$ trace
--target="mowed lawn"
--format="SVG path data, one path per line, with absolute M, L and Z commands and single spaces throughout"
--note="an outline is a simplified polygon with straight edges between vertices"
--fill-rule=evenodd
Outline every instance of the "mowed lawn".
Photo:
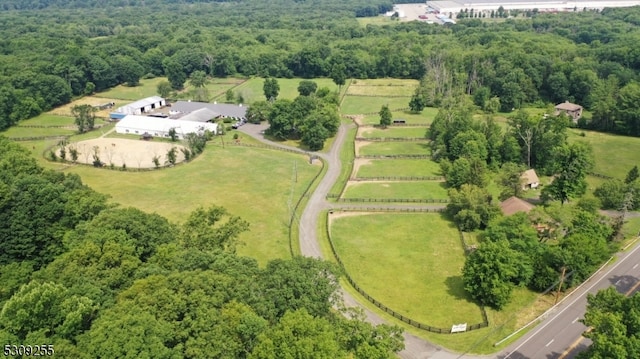
M 359 129 L 358 137 L 369 138 L 425 138 L 427 127 L 416 127 L 392 126 L 385 129 L 372 127 L 363 127 Z
M 387 105 L 391 111 L 395 111 L 408 108 L 408 104 L 410 100 L 410 97 L 386 97 L 352 96 L 346 95 L 341 104 L 340 110 L 342 114 L 348 115 L 367 114 L 375 114 L 378 118 L 378 122 L 373 123 L 379 123 L 379 116 L 377 115 L 383 105 Z M 394 118 L 399 117 L 404 117 L 404 115 L 398 115 L 394 113 Z
M 16 125 L 19 126 L 72 126 L 76 125 L 74 123 L 75 119 L 73 117 L 65 116 L 51 115 L 53 114 L 44 113 L 33 118 L 21 121 Z
M 385 79 L 368 79 L 362 80 L 360 79 L 352 81 L 347 91 L 347 95 L 362 96 L 399 96 L 410 97 L 414 94 L 415 90 L 419 84 L 418 80 L 398 79 L 387 78 Z
M 447 190 L 444 182 L 427 181 L 403 182 L 379 182 L 353 182 L 349 183 L 343 195 L 344 198 L 398 199 L 448 199 Z
M 394 310 L 412 319 L 431 326 L 450 328 L 452 324 L 465 323 L 474 324 L 482 321 L 479 307 L 470 300 L 463 288 L 461 272 L 465 259 L 456 227 L 439 214 L 385 214 L 350 215 L 332 219 L 330 230 L 336 250 L 349 274 L 361 288 L 374 298 Z
M 238 92 L 243 94 L 246 103 L 250 104 L 256 101 L 265 100 L 264 92 L 263 88 L 264 84 L 264 78 L 252 78 L 233 89 L 234 93 Z M 289 79 L 281 78 L 277 78 L 280 89 L 278 99 L 287 99 L 294 100 L 299 94 L 297 89 L 301 81 L 306 80 L 301 78 L 295 78 Z M 329 88 L 330 91 L 338 91 L 338 87 L 330 78 L 319 78 L 310 80 L 317 84 L 319 89 L 325 87 Z M 345 92 L 346 86 L 343 86 L 341 91 Z
M 623 136 L 597 132 L 571 129 L 569 132 L 569 142 L 582 142 L 590 144 L 593 149 L 593 153 L 595 160 L 594 172 L 614 177 L 623 180 L 626 176 L 628 172 L 633 166 L 640 165 L 640 159 L 637 157 L 640 152 L 640 138 Z M 584 132 L 585 137 L 579 135 Z
M 405 120 L 407 124 L 422 125 L 428 125 L 432 123 L 439 109 L 434 108 L 425 108 L 421 113 L 415 113 L 411 112 L 407 109 L 402 109 L 408 106 L 395 108 L 390 108 L 392 111 L 392 116 L 394 120 L 400 119 Z M 362 124 L 379 124 L 380 118 L 378 111 L 373 111 L 362 119 Z
M 80 174 L 84 182 L 99 192 L 109 194 L 112 202 L 135 207 L 148 212 L 156 212 L 175 222 L 183 222 L 190 212 L 200 206 L 220 205 L 226 208 L 233 215 L 237 215 L 250 222 L 250 231 L 241 235 L 240 240 L 246 244 L 238 248 L 239 254 L 254 257 L 262 264 L 271 259 L 289 257 L 288 235 L 289 205 L 293 206 L 313 177 L 320 169 L 319 164 L 310 165 L 306 157 L 281 151 L 233 146 L 221 147 L 209 144 L 204 153 L 192 162 L 167 169 L 142 172 L 124 172 L 81 166 L 70 167 L 67 172 Z
M 386 159 L 384 160 L 364 160 L 362 165 L 359 168 L 356 174 L 356 177 L 405 176 L 441 176 L 440 164 L 428 159 Z
M 141 79 L 139 85 L 131 87 L 124 85 L 119 85 L 113 88 L 95 94 L 95 96 L 104 98 L 126 100 L 133 102 L 151 96 L 158 96 L 157 88 L 158 84 L 168 79 L 164 77 L 156 77 L 158 78 L 146 79 Z
M 414 155 L 426 155 L 430 153 L 428 142 L 389 142 L 391 141 L 383 142 L 370 142 L 358 141 L 358 155 L 405 155 L 409 154 Z
M 0 134 L 9 138 L 41 137 L 52 136 L 60 136 L 71 135 L 75 133 L 75 131 L 70 129 L 62 128 L 55 128 L 33 127 L 28 127 L 14 126 L 0 132 Z

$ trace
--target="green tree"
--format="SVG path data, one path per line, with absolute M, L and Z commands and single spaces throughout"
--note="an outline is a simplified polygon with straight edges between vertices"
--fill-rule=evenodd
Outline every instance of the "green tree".
M 96 109 L 89 104 L 83 104 L 81 105 L 74 105 L 71 110 L 72 114 L 74 117 L 74 122 L 78 128 L 79 133 L 84 133 L 85 131 L 89 131 L 93 129 L 95 124 L 95 117 Z
M 561 147 L 556 150 L 554 163 L 555 175 L 553 182 L 542 190 L 543 195 L 548 198 L 559 200 L 563 204 L 571 198 L 578 197 L 585 193 L 587 185 L 586 182 L 586 176 L 593 166 L 593 159 L 590 147 L 586 144 L 579 142 L 570 145 Z
M 192 72 L 189 78 L 189 82 L 193 87 L 197 88 L 201 88 L 205 86 L 208 82 L 207 74 L 203 71 L 199 70 Z
M 269 113 L 271 109 L 271 104 L 266 101 L 256 101 L 247 109 L 246 116 L 249 123 L 259 124 L 260 123 L 269 120 Z
M 225 98 L 226 102 L 231 103 L 233 103 L 235 99 L 235 95 L 232 89 L 228 89 L 225 93 Z
M 178 61 L 172 57 L 173 58 L 164 58 L 163 63 L 164 71 L 171 85 L 174 90 L 179 90 L 183 89 L 187 76 L 183 67 Z
M 478 228 L 485 228 L 493 218 L 497 217 L 500 213 L 500 209 L 492 203 L 491 195 L 484 189 L 474 185 L 464 184 L 459 189 L 449 189 L 449 196 L 450 200 L 447 206 L 447 211 L 452 217 L 461 230 L 466 231 L 472 231 Z
M 500 195 L 500 199 L 503 200 L 508 198 L 512 196 L 519 197 L 523 196 L 523 182 L 522 175 L 525 169 L 523 165 L 515 164 L 517 163 L 508 162 L 503 164 L 500 172 L 499 183 L 503 188 Z
M 278 96 L 280 89 L 277 79 L 273 78 L 266 78 L 264 82 L 263 88 L 263 92 L 267 101 L 271 101 L 272 102 L 276 100 Z
M 379 123 L 382 128 L 386 128 L 387 127 L 391 124 L 392 120 L 392 114 L 388 106 L 384 104 L 379 112 L 380 119 Z
M 177 148 L 175 147 L 171 147 L 171 149 L 167 151 L 166 158 L 166 163 L 168 163 L 170 165 L 175 165 L 175 164 L 177 160 Z
M 611 179 L 607 180 L 594 190 L 594 194 L 600 201 L 603 209 L 612 209 L 617 210 L 621 208 L 623 203 L 625 199 L 625 194 L 628 190 L 628 185 L 617 179 Z
M 173 90 L 170 82 L 168 81 L 162 81 L 158 83 L 157 88 L 156 87 L 157 92 L 161 97 L 166 98 L 170 95 L 172 90 Z
M 341 92 L 341 87 L 345 84 L 346 80 L 346 68 L 344 64 L 345 63 L 340 62 L 333 65 L 331 69 L 330 77 L 337 86 L 338 84 L 338 92 Z
M 176 142 L 178 138 L 177 132 L 175 128 L 173 127 L 169 129 L 168 133 L 169 137 L 172 142 Z
M 316 151 L 321 150 L 324 146 L 325 140 L 329 137 L 329 133 L 325 127 L 316 118 L 312 118 L 308 120 L 309 124 L 304 126 L 303 131 L 301 138 L 301 142 L 309 147 L 310 151 Z
M 236 216 L 230 216 L 225 208 L 217 206 L 212 206 L 207 209 L 200 207 L 193 211 L 189 216 L 187 220 L 182 226 L 180 237 L 185 247 L 190 248 L 196 248 L 202 250 L 221 250 L 235 253 L 238 243 L 238 237 L 240 233 L 247 231 L 249 227 L 249 223 Z
M 629 184 L 635 181 L 636 181 L 636 179 L 640 178 L 640 173 L 638 169 L 637 165 L 636 165 L 629 171 L 626 177 L 625 182 L 627 184 Z
M 301 97 L 302 96 L 309 96 L 316 93 L 317 87 L 318 87 L 316 82 L 308 80 L 304 80 L 300 81 L 297 89 Z

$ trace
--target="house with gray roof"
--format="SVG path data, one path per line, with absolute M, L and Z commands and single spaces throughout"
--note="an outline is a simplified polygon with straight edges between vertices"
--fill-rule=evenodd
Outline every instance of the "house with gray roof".
M 170 113 L 171 115 L 184 114 L 189 114 L 201 109 L 205 108 L 217 114 L 216 118 L 232 118 L 238 121 L 246 121 L 246 117 L 247 107 L 240 104 L 239 105 L 233 104 L 225 104 L 211 103 L 188 101 L 177 101 L 176 103 L 172 104 Z

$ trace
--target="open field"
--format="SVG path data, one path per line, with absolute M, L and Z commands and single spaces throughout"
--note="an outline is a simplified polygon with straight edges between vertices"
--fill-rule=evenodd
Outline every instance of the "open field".
M 415 154 L 424 155 L 430 153 L 428 142 L 369 142 L 359 141 L 357 155 L 398 155 Z
M 48 136 L 60 136 L 71 135 L 76 132 L 72 129 L 64 128 L 54 128 L 32 127 L 28 127 L 14 126 L 7 129 L 0 133 L 0 134 L 9 138 L 41 137 Z
M 482 319 L 478 306 L 470 300 L 463 288 L 461 270 L 464 263 L 464 254 L 455 226 L 439 214 L 368 214 L 356 216 L 347 216 L 331 220 L 331 234 L 338 253 L 351 277 L 370 295 L 394 310 L 413 319 L 429 325 L 447 328 L 456 323 L 480 323 Z
M 156 212 L 173 221 L 184 221 L 190 212 L 200 206 L 220 205 L 226 208 L 231 214 L 240 216 L 251 223 L 249 232 L 241 234 L 240 239 L 245 245 L 239 247 L 238 253 L 256 258 L 262 265 L 274 258 L 287 258 L 289 254 L 287 227 L 289 216 L 288 203 L 296 201 L 320 168 L 318 164 L 310 165 L 304 156 L 279 151 L 228 145 L 224 148 L 209 144 L 203 153 L 190 163 L 162 170 L 141 172 L 125 172 L 81 166 L 70 167 L 67 172 L 80 174 L 84 182 L 97 191 L 111 195 L 112 202 L 127 206 L 132 206 L 148 212 Z M 297 182 L 293 182 L 294 178 L 294 167 L 297 171 Z
M 344 194 L 343 195 L 344 198 L 366 198 L 389 199 L 448 199 L 447 190 L 444 182 L 417 181 L 415 182 L 379 182 L 349 182 Z
M 379 118 L 378 113 L 383 105 L 387 105 L 390 110 L 394 111 L 398 109 L 403 109 L 408 108 L 408 104 L 410 99 L 409 97 L 401 97 L 397 98 L 391 97 L 377 97 L 355 96 L 350 96 L 346 95 L 342 103 L 340 110 L 342 114 L 350 115 L 363 114 L 373 114 L 378 117 L 378 121 L 373 123 L 379 123 Z M 394 118 L 399 117 L 394 114 Z
M 590 144 L 593 148 L 593 153 L 595 160 L 594 172 L 614 177 L 620 179 L 624 179 L 629 170 L 636 165 L 640 165 L 640 160 L 637 155 L 640 151 L 640 138 L 615 135 L 591 131 L 569 129 L 569 142 L 584 142 Z M 584 137 L 580 136 L 579 133 L 585 133 Z
M 438 109 L 434 108 L 426 108 L 420 113 L 411 113 L 408 109 L 404 110 L 395 110 L 391 107 L 393 119 L 404 119 L 407 124 L 413 124 L 428 125 L 432 123 L 434 119 L 438 112 Z M 374 114 L 370 114 L 363 117 L 361 121 L 362 124 L 379 124 L 380 119 L 377 110 Z M 403 108 L 402 106 L 397 108 Z
M 251 78 L 239 86 L 234 89 L 234 93 L 239 92 L 243 94 L 246 103 L 250 104 L 256 101 L 265 100 L 263 88 L 264 82 L 264 78 Z M 277 79 L 280 89 L 278 99 L 288 99 L 292 100 L 299 95 L 297 88 L 300 81 L 305 79 L 297 78 L 287 79 L 279 78 Z M 320 78 L 318 79 L 312 79 L 312 81 L 317 82 L 318 88 L 326 87 L 333 91 L 337 91 L 338 87 L 330 78 Z M 346 86 L 343 86 L 342 91 L 345 91 Z
M 356 174 L 355 172 L 356 177 L 405 176 L 440 176 L 441 172 L 439 164 L 433 161 L 426 159 L 394 159 L 392 160 L 356 160 L 359 161 L 363 161 L 364 163 L 360 165 Z
M 392 79 L 370 79 L 362 80 L 360 79 L 352 81 L 347 91 L 347 95 L 356 96 L 401 96 L 410 98 L 413 94 L 419 83 L 417 80 L 410 80 Z
M 100 92 L 95 94 L 95 97 L 110 99 L 116 99 L 121 100 L 125 103 L 133 102 L 151 96 L 157 96 L 157 85 L 163 81 L 167 81 L 167 78 L 163 77 L 156 77 L 158 78 L 146 79 L 141 79 L 139 85 L 134 87 L 124 86 L 126 85 L 120 85 L 108 90 Z M 121 106 L 120 104 L 115 107 Z
M 65 116 L 60 116 L 48 114 L 45 113 L 33 118 L 25 120 L 19 122 L 18 126 L 75 126 L 73 117 Z
M 424 138 L 426 133 L 427 129 L 426 127 L 406 127 L 402 126 L 394 127 L 392 126 L 385 129 L 379 128 L 367 127 L 363 127 L 359 128 L 358 136 L 366 138 Z
M 117 108 L 124 105 L 134 101 L 114 98 L 108 97 L 86 96 L 75 100 L 70 103 L 56 108 L 46 114 L 67 117 L 73 117 L 71 110 L 73 106 L 87 104 L 94 106 L 96 106 L 107 103 L 115 103 L 112 108 L 109 108 L 102 110 L 96 112 L 96 117 L 105 118 L 109 118 L 109 113 L 113 111 Z M 144 97 L 140 97 L 135 99 L 136 100 Z

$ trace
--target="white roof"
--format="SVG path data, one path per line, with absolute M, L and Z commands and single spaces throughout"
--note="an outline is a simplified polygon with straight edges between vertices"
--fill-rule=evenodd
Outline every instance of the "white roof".
M 147 132 L 151 134 L 158 132 L 168 132 L 171 128 L 175 128 L 177 133 L 181 134 L 194 133 L 200 132 L 202 130 L 209 130 L 215 132 L 217 131 L 217 124 L 211 123 L 206 123 L 182 120 L 134 115 L 127 115 L 116 124 L 117 133 L 127 129 L 140 132 L 140 134 Z
M 117 110 L 117 112 L 127 112 L 124 110 L 128 109 L 132 109 L 133 110 L 143 108 L 146 106 L 164 101 L 165 100 L 161 97 L 157 96 L 151 96 L 120 107 Z

